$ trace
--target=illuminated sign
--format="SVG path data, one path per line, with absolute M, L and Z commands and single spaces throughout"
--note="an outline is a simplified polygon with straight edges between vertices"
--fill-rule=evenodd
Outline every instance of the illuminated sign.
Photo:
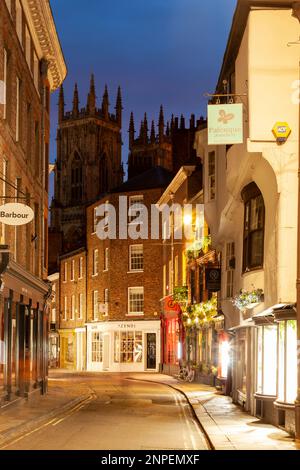
M 8 203 L 0 206 L 0 223 L 3 223 L 7 225 L 18 226 L 24 225 L 30 223 L 34 218 L 34 213 L 32 209 L 28 206 L 20 203 Z
M 282 143 L 286 142 L 291 133 L 291 130 L 287 122 L 276 122 L 272 130 L 274 137 L 275 135 L 276 140 L 278 143 Z
M 239 144 L 243 143 L 243 104 L 225 104 L 223 105 L 208 105 L 208 145 L 222 145 Z

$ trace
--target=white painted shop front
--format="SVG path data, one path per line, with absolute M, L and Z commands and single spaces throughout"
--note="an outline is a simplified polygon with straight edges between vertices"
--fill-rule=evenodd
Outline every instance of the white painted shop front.
M 96 322 L 87 324 L 87 371 L 94 371 L 123 372 L 138 372 L 151 371 L 155 372 L 159 371 L 161 346 L 160 342 L 161 334 L 161 325 L 160 321 L 113 321 L 111 322 Z

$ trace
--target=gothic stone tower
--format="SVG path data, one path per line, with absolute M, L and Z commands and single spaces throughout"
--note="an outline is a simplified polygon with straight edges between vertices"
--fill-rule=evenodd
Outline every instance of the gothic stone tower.
M 131 113 L 129 131 L 129 152 L 130 150 L 128 161 L 128 179 L 129 179 L 144 172 L 153 167 L 160 166 L 168 170 L 172 171 L 172 147 L 169 132 L 169 128 L 165 129 L 163 108 L 161 105 L 158 126 L 158 135 L 156 135 L 154 120 L 152 122 L 151 129 L 149 138 L 147 117 L 146 112 L 144 119 L 141 123 L 139 135 L 137 139 L 135 139 L 135 130 L 133 113 Z
M 149 137 L 147 116 L 146 113 L 143 121 L 141 123 L 139 136 L 135 139 L 135 129 L 133 112 L 131 114 L 129 132 L 129 149 L 130 151 L 128 161 L 128 179 L 142 173 L 155 166 L 161 166 L 170 171 L 177 173 L 181 166 L 186 164 L 195 165 L 200 165 L 194 147 L 195 135 L 196 131 L 206 127 L 206 121 L 201 117 L 196 123 L 194 114 L 191 115 L 189 126 L 187 128 L 183 114 L 180 118 L 172 116 L 171 121 L 165 125 L 163 109 L 161 105 L 158 124 L 158 133 L 156 134 L 154 121 L 153 120 Z
M 86 207 L 115 187 L 119 186 L 123 180 L 123 170 L 121 162 L 121 147 L 122 105 L 121 92 L 119 87 L 115 106 L 116 114 L 109 114 L 109 99 L 107 87 L 105 85 L 101 109 L 96 108 L 96 96 L 94 78 L 92 74 L 86 108 L 80 108 L 77 84 L 75 86 L 72 111 L 65 113 L 65 105 L 63 88 L 61 88 L 59 100 L 59 122 L 57 134 L 57 158 L 55 166 L 55 186 L 54 197 L 51 207 L 51 232 L 62 232 L 63 240 L 63 252 L 71 251 L 85 244 L 86 220 Z

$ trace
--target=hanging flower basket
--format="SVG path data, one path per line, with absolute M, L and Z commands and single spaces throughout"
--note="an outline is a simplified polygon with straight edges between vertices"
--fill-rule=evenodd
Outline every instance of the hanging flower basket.
M 263 290 L 261 289 L 254 289 L 251 291 L 240 290 L 239 294 L 236 295 L 232 301 L 235 307 L 242 311 L 248 308 L 254 307 L 256 305 L 262 301 L 263 295 Z
M 198 304 L 194 304 L 188 305 L 184 314 L 183 320 L 185 327 L 189 328 L 196 327 L 202 327 L 212 322 L 217 315 L 217 297 L 213 296 L 210 300 Z

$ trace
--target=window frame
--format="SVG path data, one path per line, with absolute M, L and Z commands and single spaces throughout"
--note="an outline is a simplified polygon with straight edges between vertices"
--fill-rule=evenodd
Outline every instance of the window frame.
M 103 271 L 106 272 L 109 270 L 109 248 L 107 247 L 105 248 L 104 249 L 104 262 Z
M 133 216 L 130 215 L 130 208 L 134 205 L 136 205 L 137 210 L 138 208 L 138 204 L 140 204 L 140 202 L 143 206 L 144 208 L 144 196 L 141 194 L 137 194 L 135 195 L 129 196 L 128 217 L 128 224 L 135 225 L 139 225 L 143 223 L 141 222 L 135 222 L 135 220 L 138 216 L 136 214 Z
M 216 151 L 212 151 L 208 152 L 208 163 L 207 170 L 208 186 L 207 184 L 208 190 L 208 200 L 209 202 L 217 200 L 216 199 Z M 213 156 L 213 166 L 214 170 L 213 174 L 210 174 L 210 165 L 211 161 L 210 161 Z M 212 194 L 213 190 L 215 192 Z
M 75 280 L 75 261 L 73 258 L 71 261 L 71 277 L 70 279 L 73 283 Z
M 134 244 L 129 246 L 129 272 L 144 272 L 144 245 L 142 244 Z M 132 267 L 133 261 L 132 254 L 133 248 L 138 248 L 136 247 L 142 248 L 142 253 L 141 251 L 142 259 L 142 268 L 134 268 Z M 140 255 L 140 253 L 137 254 Z
M 243 274 L 256 270 L 263 269 L 264 263 L 264 251 L 265 231 L 265 227 L 266 213 L 264 199 L 262 194 L 255 182 L 252 182 L 243 189 L 241 194 L 244 204 L 244 211 L 243 234 Z M 251 229 L 251 209 L 253 201 L 258 200 L 256 199 L 261 198 L 263 211 L 262 220 L 262 228 Z M 260 263 L 255 265 L 251 264 L 252 251 L 251 248 L 251 238 L 254 233 L 259 233 L 260 231 L 262 234 L 262 251 L 260 259 Z M 248 224 L 248 229 L 246 229 L 246 224 Z
M 78 277 L 79 281 L 81 279 L 83 279 L 83 258 L 81 255 L 79 259 L 79 264 Z
M 73 293 L 71 296 L 71 315 L 70 320 L 73 321 L 75 320 L 76 310 L 76 303 L 75 296 Z
M 98 304 L 99 299 L 98 294 L 98 290 L 93 290 L 92 292 L 93 310 L 93 321 L 98 321 L 99 315 L 99 302 Z M 96 309 L 96 313 L 95 311 Z
M 78 300 L 79 300 L 78 313 L 78 320 L 82 320 L 83 318 L 83 293 L 79 293 Z
M 128 287 L 128 303 L 127 312 L 128 310 L 127 316 L 143 316 L 144 314 L 144 303 L 145 299 L 144 290 L 144 286 L 136 286 L 132 287 Z M 133 293 L 138 294 L 142 293 L 143 297 L 142 304 L 143 302 L 143 310 L 137 311 L 135 311 L 131 310 L 131 302 L 138 302 L 138 300 L 135 300 L 131 299 L 131 294 L 135 294 Z
M 93 250 L 93 273 L 92 275 L 93 277 L 98 276 L 99 272 L 99 251 L 97 248 Z

